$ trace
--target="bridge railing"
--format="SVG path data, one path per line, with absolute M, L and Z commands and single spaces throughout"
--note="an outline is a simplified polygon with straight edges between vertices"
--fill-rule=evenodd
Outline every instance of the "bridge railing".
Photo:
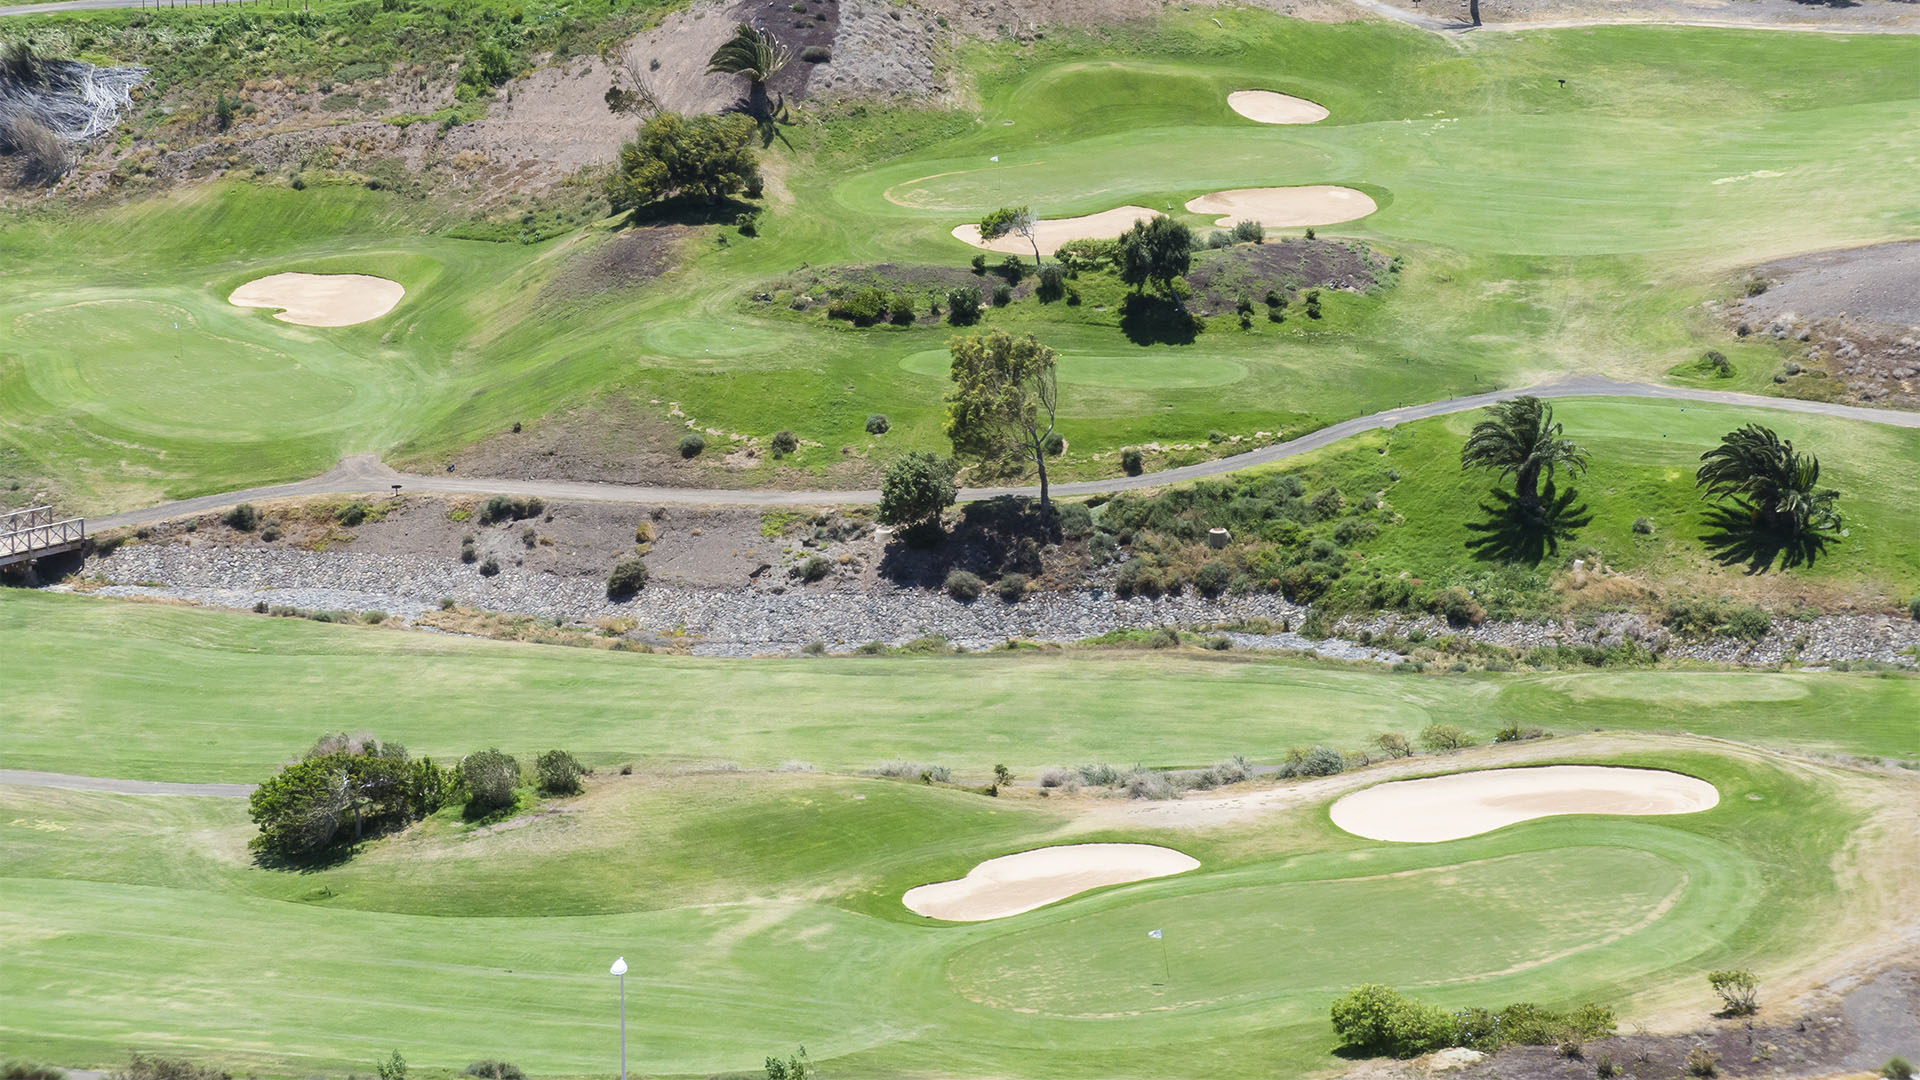
M 25 555 L 47 549 L 80 543 L 85 534 L 84 519 L 78 518 L 56 521 L 51 506 L 40 506 L 0 515 L 0 558 Z

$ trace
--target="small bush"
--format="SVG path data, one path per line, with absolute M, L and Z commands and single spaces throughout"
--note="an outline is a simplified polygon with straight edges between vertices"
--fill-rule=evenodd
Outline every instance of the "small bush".
M 1193 580 L 1195 586 L 1202 594 L 1210 597 L 1217 596 L 1227 588 L 1233 573 L 1224 563 L 1217 561 L 1210 561 L 1203 564 L 1195 571 Z
M 506 1062 L 486 1060 L 472 1063 L 463 1070 L 463 1075 L 477 1077 L 483 1080 L 525 1080 L 525 1073 L 518 1067 Z
M 890 429 L 890 421 L 886 415 L 877 413 L 868 415 L 865 425 L 866 433 L 873 435 L 881 435 L 887 433 Z
M 698 433 L 689 433 L 680 440 L 678 447 L 682 459 L 690 459 L 698 456 L 705 450 L 706 444 L 703 436 Z
M 1734 1016 L 1752 1015 L 1757 1009 L 1758 979 L 1750 970 L 1721 970 L 1708 973 L 1707 978 L 1711 987 L 1723 1001 L 1725 1015 Z
M 1683 1063 L 1687 1076 L 1701 1078 L 1712 1078 L 1718 1075 L 1719 1056 L 1703 1046 L 1697 1046 L 1689 1051 Z
M 1137 768 L 1126 774 L 1124 786 L 1129 798 L 1159 800 L 1170 799 L 1177 796 L 1178 791 L 1163 773 L 1151 770 Z
M 480 564 L 478 569 L 480 574 L 485 577 L 491 577 L 497 575 L 501 569 L 497 559 L 490 555 Z
M 1911 1080 L 1915 1075 L 1915 1069 L 1904 1057 L 1896 1056 L 1887 1061 L 1881 1070 L 1881 1076 L 1887 1080 Z
M 1061 767 L 1050 767 L 1042 771 L 1038 779 L 1041 788 L 1049 789 L 1067 786 L 1076 779 L 1073 773 Z
M 800 650 L 803 655 L 810 656 L 825 656 L 828 650 L 827 644 L 822 640 L 816 639 L 806 643 Z
M 607 580 L 606 592 L 609 600 L 620 601 L 628 600 L 646 587 L 649 577 L 648 567 L 640 557 L 635 556 L 622 559 L 616 563 Z
M 986 256 L 983 254 L 975 254 L 969 262 L 973 272 L 977 275 L 984 275 L 986 271 Z
M 1029 580 L 1026 575 L 1019 573 L 1009 573 L 1001 576 L 995 586 L 996 591 L 1003 601 L 1010 603 L 1016 603 L 1025 596 L 1029 586 Z
M 978 321 L 982 307 L 982 297 L 979 288 L 967 286 L 950 291 L 947 295 L 948 317 L 949 323 L 956 326 L 972 325 Z M 984 258 L 977 258 L 978 266 L 984 268 Z
M 543 793 L 550 795 L 578 795 L 583 789 L 582 779 L 586 770 L 571 754 L 563 750 L 554 749 L 544 753 L 536 760 L 536 775 L 539 788 Z
M 260 513 L 251 503 L 241 503 L 227 510 L 221 517 L 222 522 L 229 527 L 242 532 L 252 532 L 260 523 Z
M 1339 751 L 1323 746 L 1314 746 L 1295 766 L 1294 775 L 1312 777 L 1320 777 L 1336 775 L 1344 771 L 1346 766 L 1345 758 Z
M 845 320 L 857 326 L 870 326 L 887 316 L 891 309 L 891 298 L 886 291 L 876 286 L 868 287 L 853 291 L 832 301 L 828 309 L 829 318 Z
M 128 1068 L 115 1075 L 115 1080 L 231 1080 L 230 1074 L 213 1067 L 199 1065 L 186 1059 L 149 1056 L 135 1052 L 130 1055 Z
M 1143 456 L 1140 450 L 1131 447 L 1121 450 L 1121 462 L 1123 470 L 1128 476 L 1137 476 L 1141 474 L 1144 467 Z M 1915 600 L 1916 610 L 1915 618 L 1920 618 L 1920 596 L 1916 596 Z
M 515 798 L 514 792 L 519 782 L 519 766 L 514 758 L 495 749 L 489 749 L 466 756 L 459 768 L 460 781 L 467 791 L 469 812 L 482 814 L 513 805 Z M 487 1074 L 471 1073 L 477 1076 Z
M 814 554 L 804 561 L 799 568 L 801 578 L 806 582 L 811 583 L 820 581 L 827 577 L 831 571 L 832 565 L 826 558 Z
M 341 507 L 336 511 L 336 519 L 343 527 L 355 527 L 363 523 L 368 517 L 370 508 L 364 503 L 356 500 Z
M 20 1062 L 8 1062 L 0 1072 L 0 1080 L 65 1080 L 66 1074 L 63 1070 L 49 1066 Z
M 1596 1055 L 1594 1061 L 1595 1077 L 1599 1080 L 1613 1080 L 1620 1076 L 1620 1070 L 1614 1059 L 1610 1053 L 1603 1052 Z
M 1367 985 L 1355 989 L 1333 1002 L 1330 1012 L 1334 1030 L 1348 1046 L 1399 1057 L 1413 1057 L 1451 1046 L 1456 1041 L 1457 1025 L 1452 1015 L 1436 1007 L 1416 1002 L 1385 986 Z
M 792 430 L 782 430 L 774 435 L 771 441 L 771 449 L 775 457 L 782 457 L 794 453 L 798 447 L 798 438 Z
M 488 498 L 477 514 L 480 524 L 487 525 L 508 521 L 520 520 L 540 516 L 545 510 L 544 501 L 538 497 L 518 497 L 498 495 Z
M 1065 294 L 1065 272 L 1058 263 L 1042 266 L 1038 272 L 1038 282 L 1036 286 L 1036 296 L 1042 303 L 1050 303 L 1061 299 Z
M 1376 736 L 1374 740 L 1375 745 L 1390 758 L 1403 758 L 1411 755 L 1412 751 L 1411 743 L 1404 735 L 1394 732 L 1385 732 Z
M 1494 737 L 1494 742 L 1501 743 L 1536 740 L 1546 737 L 1546 733 L 1543 728 L 1536 726 L 1523 726 L 1514 721 L 1497 731 Z
M 1909 602 L 1908 609 L 1911 618 L 1920 621 L 1920 594 L 1916 594 Z
M 1253 220 L 1242 220 L 1232 225 L 1232 237 L 1237 242 L 1264 243 L 1264 227 L 1260 222 Z
M 468 538 L 462 544 L 460 551 L 460 559 L 462 563 L 470 564 L 478 560 L 478 551 L 472 539 Z
M 808 45 L 801 50 L 799 57 L 803 62 L 815 64 L 831 62 L 831 51 L 829 47 L 822 45 Z
M 1637 535 L 1652 535 L 1654 531 L 1654 525 L 1649 518 L 1643 516 L 1635 519 L 1632 525 L 1632 531 Z
M 1772 627 L 1772 616 L 1762 608 L 1749 606 L 1735 609 L 1727 614 L 1725 625 L 1728 635 L 1745 640 L 1756 642 L 1765 637 Z
M 994 286 L 992 290 L 992 302 L 994 307 L 1004 307 L 1012 301 L 1012 290 L 1009 285 L 1002 283 Z
M 943 586 L 948 595 L 957 601 L 968 602 L 978 599 L 984 588 L 983 581 L 976 575 L 966 570 L 954 570 L 947 575 Z
M 1460 727 L 1452 724 L 1436 723 L 1423 728 L 1419 736 L 1420 743 L 1431 752 L 1447 752 L 1473 746 L 1473 739 Z
M 1179 635 L 1174 631 L 1165 627 L 1153 630 L 1146 640 L 1148 648 L 1157 649 L 1177 648 L 1180 643 Z

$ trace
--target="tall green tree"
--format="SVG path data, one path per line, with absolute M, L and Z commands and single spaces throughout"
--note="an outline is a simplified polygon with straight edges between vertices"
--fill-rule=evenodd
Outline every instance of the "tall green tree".
M 884 524 L 909 528 L 934 522 L 957 498 L 955 479 L 957 464 L 951 459 L 944 459 L 926 451 L 912 451 L 891 463 L 884 474 L 877 517 Z
M 981 335 L 957 337 L 950 342 L 952 388 L 947 397 L 946 431 L 956 456 L 990 463 L 1030 457 L 1038 469 L 1042 510 L 1051 508 L 1046 463 L 1048 439 L 1054 434 L 1058 399 L 1055 352 L 1029 335 L 1017 338 L 998 328 Z
M 739 193 L 757 194 L 761 180 L 752 143 L 757 127 L 750 118 L 739 114 L 689 117 L 662 111 L 642 124 L 635 139 L 622 146 L 614 173 L 608 179 L 607 196 L 615 211 L 629 211 L 680 193 L 699 195 L 714 201 Z
M 766 84 L 792 60 L 792 52 L 780 43 L 770 30 L 764 27 L 757 28 L 743 22 L 738 25 L 733 36 L 719 46 L 709 59 L 708 74 L 739 75 L 749 81 L 749 102 L 756 116 L 766 115 L 771 111 L 768 107 Z
M 1787 538 L 1840 528 L 1842 519 L 1837 504 L 1841 493 L 1832 488 L 1819 488 L 1820 467 L 1817 457 L 1794 450 L 1791 440 L 1782 440 L 1773 430 L 1754 423 L 1726 434 L 1719 445 L 1703 454 L 1695 485 L 1705 489 L 1705 497 L 1733 500 L 1756 525 Z
M 1191 267 L 1192 233 L 1188 227 L 1164 215 L 1158 215 L 1149 220 L 1136 220 L 1132 227 L 1120 237 L 1120 275 L 1123 282 L 1134 286 L 1137 292 L 1151 284 L 1163 297 L 1174 299 L 1173 280 L 1185 275 Z
M 1043 262 L 1037 242 L 1037 231 L 1038 219 L 1031 207 L 1023 205 L 996 209 L 983 217 L 978 226 L 982 240 L 991 240 L 1010 233 L 1028 239 L 1033 249 L 1037 268 Z
M 1483 468 L 1498 470 L 1502 477 L 1513 477 L 1517 502 L 1526 508 L 1539 504 L 1539 484 L 1542 479 L 1552 480 L 1557 468 L 1563 468 L 1573 477 L 1585 473 L 1588 452 L 1563 434 L 1562 425 L 1554 420 L 1552 408 L 1537 397 L 1522 396 L 1488 407 L 1486 417 L 1473 427 L 1461 452 L 1462 469 Z

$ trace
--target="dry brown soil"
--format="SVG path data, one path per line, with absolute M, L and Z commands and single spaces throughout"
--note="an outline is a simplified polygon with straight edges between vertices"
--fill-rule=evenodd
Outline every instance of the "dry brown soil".
M 1755 267 L 1748 279 L 1766 291 L 1735 300 L 1724 311 L 1730 329 L 1806 343 L 1797 362 L 1826 375 L 1823 380 L 1793 375 L 1784 385 L 1789 391 L 1822 391 L 1821 396 L 1895 407 L 1920 408 L 1920 240 L 1803 255 Z

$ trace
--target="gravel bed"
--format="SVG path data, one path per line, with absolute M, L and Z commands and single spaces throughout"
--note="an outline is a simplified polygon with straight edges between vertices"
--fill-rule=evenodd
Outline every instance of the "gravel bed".
M 1259 618 L 1298 626 L 1308 610 L 1273 594 L 1219 597 L 1121 598 L 1100 590 L 1035 594 L 1011 605 L 990 594 L 966 605 L 939 593 L 913 589 L 704 588 L 655 584 L 627 603 L 609 601 L 601 581 L 506 567 L 492 578 L 454 559 L 422 555 L 246 549 L 168 544 L 130 544 L 87 562 L 81 576 L 109 582 L 93 591 L 103 595 L 171 598 L 207 606 L 246 610 L 261 602 L 309 610 L 376 611 L 410 620 L 450 599 L 462 607 L 530 615 L 581 625 L 622 616 L 636 621 L 636 639 L 671 638 L 697 655 L 744 656 L 791 652 L 817 640 L 838 653 L 872 641 L 896 646 L 934 633 L 970 650 L 1009 641 L 1072 642 L 1118 630 L 1162 627 L 1197 628 Z M 1436 617 L 1403 615 L 1341 620 L 1336 637 L 1316 641 L 1295 633 L 1226 633 L 1235 649 L 1309 651 L 1331 658 L 1393 662 L 1404 656 L 1352 640 L 1366 635 L 1451 634 L 1519 650 L 1558 644 L 1608 644 L 1634 639 L 1667 656 L 1733 664 L 1872 660 L 1908 664 L 1920 642 L 1920 622 L 1887 616 L 1845 615 L 1781 622 L 1761 641 L 1678 642 L 1634 615 L 1614 614 L 1576 622 L 1490 622 L 1477 627 L 1451 628 Z

